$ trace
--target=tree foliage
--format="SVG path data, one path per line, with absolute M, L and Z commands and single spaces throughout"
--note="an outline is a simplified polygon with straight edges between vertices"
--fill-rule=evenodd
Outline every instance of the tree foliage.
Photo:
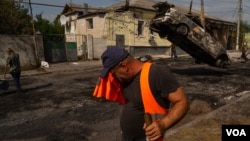
M 30 11 L 21 4 L 16 2 L 15 1 L 15 0 L 0 0 L 0 34 L 32 34 L 32 29 L 31 16 L 27 13 Z
M 7 34 L 22 35 L 24 34 L 29 35 L 33 35 L 32 18 L 29 14 L 29 9 L 27 5 L 21 2 L 19 2 L 15 0 L 0 0 L 0 34 Z M 48 21 L 50 20 L 44 19 L 42 16 L 42 12 L 41 14 L 35 15 L 34 24 L 35 28 L 35 32 L 39 31 L 40 33 L 45 34 L 64 34 L 64 27 L 61 26 L 59 21 L 60 15 L 57 16 L 53 22 Z
M 54 27 L 54 31 L 55 33 L 64 34 L 64 27 L 61 25 L 60 20 L 60 16 L 62 15 L 57 15 L 53 22 Z
M 241 24 L 241 31 L 245 33 L 246 33 L 250 32 L 250 26 L 246 21 L 242 21 Z
M 59 17 L 61 16 L 58 15 L 53 22 L 48 21 L 50 20 L 45 19 L 42 17 L 42 13 L 37 15 L 36 14 L 35 27 L 36 31 L 38 31 L 42 34 L 64 34 L 64 27 L 60 25 L 59 21 Z

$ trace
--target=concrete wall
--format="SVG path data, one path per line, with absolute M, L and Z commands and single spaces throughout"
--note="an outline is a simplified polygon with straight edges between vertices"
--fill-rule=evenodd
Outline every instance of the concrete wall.
M 110 46 L 116 45 L 117 39 L 116 40 L 117 35 L 124 35 L 125 39 L 125 46 L 152 47 L 156 46 L 163 47 L 161 46 L 166 47 L 170 45 L 171 44 L 168 40 L 160 38 L 157 33 L 151 33 L 149 29 L 149 25 L 150 21 L 154 15 L 155 13 L 151 11 L 146 10 L 136 9 L 135 11 L 130 11 L 119 13 L 113 12 L 107 13 L 106 18 L 105 29 L 106 33 L 107 45 Z M 142 22 L 142 34 L 138 34 L 138 31 L 139 23 Z M 136 10 L 137 13 L 141 13 L 140 17 L 135 17 L 134 14 Z
M 94 59 L 100 59 L 102 54 L 106 49 L 107 48 L 106 41 L 105 39 L 101 38 L 94 38 L 93 40 L 93 44 L 94 48 L 93 52 L 94 56 L 93 54 Z
M 97 49 L 96 51 L 91 49 L 93 47 L 91 46 L 96 46 L 96 48 L 100 48 L 101 46 L 105 48 L 106 48 L 106 43 L 104 43 L 105 41 L 103 40 L 104 32 L 105 22 L 104 15 L 100 14 L 101 15 L 90 16 L 86 18 L 79 18 L 76 22 L 76 33 L 77 37 L 76 40 L 77 44 L 77 48 L 78 56 L 84 55 L 85 53 L 83 46 L 84 47 L 87 43 L 88 45 L 88 52 L 87 50 L 88 55 L 88 59 L 92 59 L 97 57 L 95 56 L 100 56 L 97 54 L 100 54 Z M 93 21 L 93 29 L 89 29 L 88 27 L 88 23 L 87 21 L 88 19 L 92 19 Z M 100 45 L 100 39 L 102 43 Z M 91 38 L 90 36 L 91 34 Z M 93 38 L 95 39 L 92 39 Z
M 120 41 L 116 37 L 120 36 L 118 35 L 124 36 L 124 47 L 141 47 L 147 50 L 145 51 L 152 50 L 150 53 L 156 53 L 155 50 L 157 46 L 158 53 L 163 54 L 161 53 L 166 52 L 166 48 L 171 44 L 168 40 L 160 38 L 157 33 L 151 34 L 149 28 L 149 23 L 150 19 L 154 16 L 154 12 L 145 10 L 141 10 L 135 9 L 139 13 L 143 13 L 142 18 L 134 18 L 134 12 L 130 11 L 121 13 L 111 12 L 105 15 L 101 14 L 98 14 L 86 17 L 81 17 L 76 20 L 76 28 L 75 33 L 77 37 L 76 39 L 77 45 L 77 50 L 78 56 L 84 55 L 84 48 L 86 45 L 87 51 L 87 59 L 100 59 L 102 53 L 106 48 L 111 46 L 115 46 Z M 137 31 L 138 31 L 138 22 L 143 22 L 142 28 L 143 26 L 142 34 L 138 35 Z M 89 19 L 93 19 L 93 29 L 89 29 L 87 21 Z M 142 53 L 137 52 L 140 54 L 144 54 L 145 50 L 142 50 Z M 151 47 L 153 49 L 146 49 Z M 161 50 L 160 47 L 164 47 Z
M 8 47 L 12 48 L 15 52 L 19 53 L 21 66 L 22 70 L 24 70 L 38 67 L 40 65 L 40 61 L 45 59 L 44 58 L 43 45 L 43 41 L 41 36 L 36 36 L 36 50 L 35 47 L 34 40 L 33 36 L 14 36 L 0 35 L 0 42 L 1 46 L 0 51 L 0 72 L 4 72 L 3 71 L 5 67 L 7 55 L 6 52 L 5 52 Z
M 146 47 L 132 46 L 134 47 L 130 47 L 129 51 L 132 55 L 136 56 L 151 55 L 168 55 L 169 53 L 169 47 Z

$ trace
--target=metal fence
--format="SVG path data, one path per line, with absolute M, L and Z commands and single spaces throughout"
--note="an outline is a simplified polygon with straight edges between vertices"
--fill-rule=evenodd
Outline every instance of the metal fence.
M 77 47 L 76 42 L 66 42 L 66 38 L 64 34 L 51 34 L 49 35 L 43 35 L 43 39 L 44 51 L 45 61 L 49 62 L 50 63 L 62 62 L 69 61 L 76 61 L 78 60 L 77 53 Z

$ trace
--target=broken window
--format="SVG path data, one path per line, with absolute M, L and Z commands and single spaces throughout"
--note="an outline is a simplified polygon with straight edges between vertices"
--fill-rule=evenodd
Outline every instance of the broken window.
M 138 31 L 138 36 L 142 35 L 143 31 L 143 29 L 144 21 L 138 21 L 138 26 L 137 33 Z
M 87 25 L 88 30 L 89 29 L 93 29 L 93 19 L 92 18 L 90 19 L 86 19 Z

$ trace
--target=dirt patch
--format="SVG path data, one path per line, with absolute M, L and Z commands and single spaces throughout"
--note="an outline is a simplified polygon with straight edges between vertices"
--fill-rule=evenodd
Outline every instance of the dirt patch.
M 221 129 L 222 125 L 228 125 L 226 124 L 237 125 L 249 125 L 250 123 L 250 119 L 249 121 L 250 115 L 249 108 L 250 108 L 246 103 L 250 103 L 250 91 L 246 91 L 246 95 L 243 96 L 237 99 L 234 99 L 235 101 L 219 108 L 202 116 L 198 117 L 187 123 L 183 123 L 182 126 L 176 128 L 169 131 L 166 136 L 166 139 L 169 139 L 173 141 L 178 141 L 180 140 L 191 141 L 195 140 L 200 141 L 198 140 L 207 141 L 221 141 L 222 136 L 221 135 L 222 131 Z
M 212 111 L 212 109 L 210 105 L 205 101 L 201 100 L 194 100 L 193 102 L 192 100 L 192 104 L 191 102 L 189 113 L 193 115 L 200 115 L 208 113 Z

